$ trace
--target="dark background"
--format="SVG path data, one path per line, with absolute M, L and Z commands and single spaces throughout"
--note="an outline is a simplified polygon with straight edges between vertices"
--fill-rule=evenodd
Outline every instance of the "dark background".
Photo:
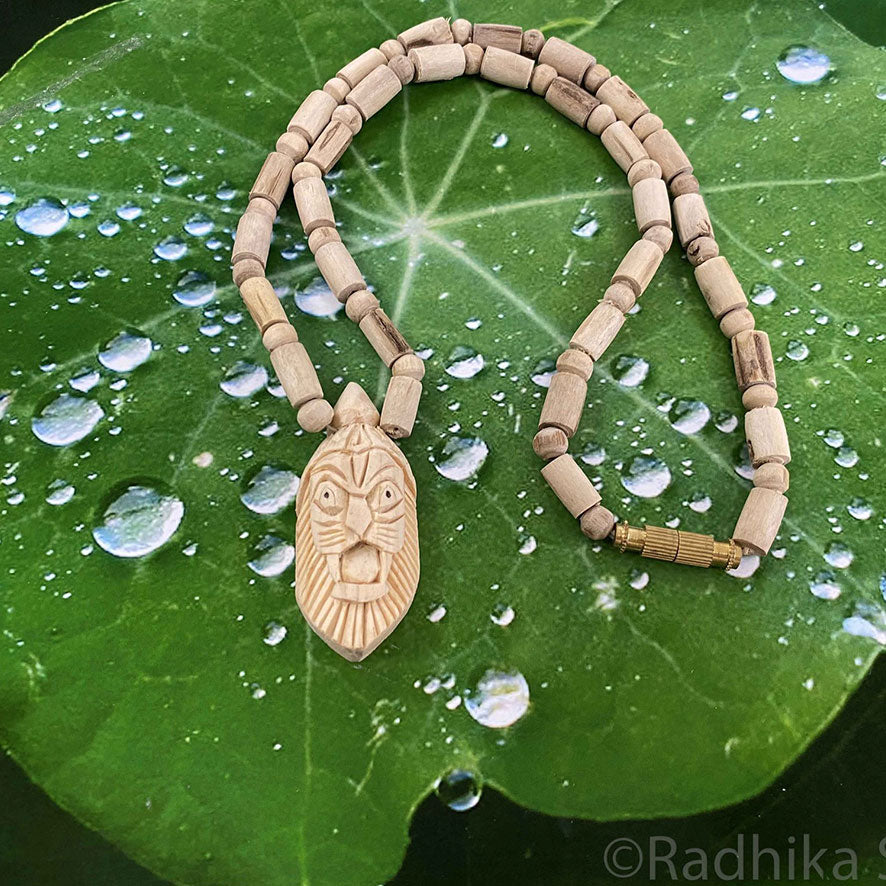
M 466 813 L 453 812 L 433 795 L 418 808 L 411 826 L 411 842 L 404 865 L 392 884 L 520 884 L 599 884 L 616 882 L 606 875 L 602 860 L 605 846 L 616 837 L 631 837 L 643 847 L 654 834 L 673 838 L 681 850 L 699 846 L 712 856 L 722 846 L 735 846 L 737 834 L 759 834 L 760 844 L 786 853 L 792 838 L 800 842 L 806 833 L 815 849 L 849 847 L 859 853 L 859 883 L 886 883 L 886 852 L 880 853 L 880 841 L 886 838 L 886 768 L 883 763 L 886 734 L 886 659 L 881 657 L 857 692 L 831 726 L 775 784 L 754 799 L 726 809 L 684 819 L 607 823 L 554 818 L 523 809 L 488 788 L 477 806 Z M 5 886 L 160 886 L 164 883 L 59 808 L 7 757 L 0 754 L 0 885 Z M 65 22 L 103 4 L 85 0 L 0 0 L 0 72 L 6 72 L 35 42 Z M 886 45 L 886 0 L 831 0 L 825 8 L 838 20 L 868 43 Z M 644 882 L 640 874 L 629 882 Z

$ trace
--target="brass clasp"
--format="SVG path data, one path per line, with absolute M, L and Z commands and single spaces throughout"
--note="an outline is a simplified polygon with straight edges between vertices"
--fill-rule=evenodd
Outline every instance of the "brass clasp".
M 718 541 L 711 536 L 648 525 L 639 527 L 623 522 L 616 526 L 613 542 L 617 550 L 638 552 L 644 557 L 686 565 L 732 569 L 738 566 L 742 555 L 741 547 L 731 539 L 727 541 Z

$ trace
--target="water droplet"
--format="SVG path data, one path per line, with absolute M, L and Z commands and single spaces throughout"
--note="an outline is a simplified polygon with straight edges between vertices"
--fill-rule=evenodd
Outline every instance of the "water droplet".
M 530 691 L 525 677 L 518 671 L 500 671 L 489 668 L 478 681 L 475 688 L 465 693 L 465 707 L 472 718 L 482 725 L 492 728 L 503 728 L 513 725 L 525 714 L 529 707 Z
M 843 630 L 852 635 L 873 640 L 881 645 L 886 646 L 886 613 L 879 605 L 865 601 L 856 604 L 853 614 L 842 622 Z
M 762 306 L 771 304 L 777 298 L 777 293 L 774 287 L 768 284 L 757 283 L 753 288 L 751 292 L 751 301 L 755 304 Z
M 824 558 L 828 564 L 836 568 L 845 569 L 849 567 L 853 561 L 854 557 L 853 552 L 844 544 L 840 542 L 834 542 L 829 545 L 824 554 Z
M 14 189 L 6 186 L 0 186 L 0 207 L 4 207 L 14 202 L 16 195 Z
M 858 463 L 859 459 L 858 453 L 852 447 L 844 446 L 838 450 L 834 460 L 839 466 L 846 468 L 854 467 Z
M 57 200 L 52 198 L 41 198 L 25 208 L 18 211 L 15 216 L 15 224 L 24 232 L 35 236 L 48 237 L 57 233 L 63 229 L 69 220 L 68 210 Z
M 461 812 L 466 811 L 476 806 L 480 799 L 482 792 L 482 786 L 474 774 L 465 770 L 456 769 L 443 776 L 437 783 L 435 790 L 439 799 L 453 811 Z
M 501 132 L 496 134 L 492 139 L 492 148 L 502 148 L 506 146 L 509 141 L 509 136 L 505 133 Z
M 817 574 L 814 579 L 810 581 L 809 587 L 814 596 L 824 600 L 835 600 L 840 597 L 842 590 L 839 584 L 836 582 L 834 574 L 828 571 L 824 571 Z
M 100 374 L 96 369 L 84 368 L 76 373 L 69 381 L 69 385 L 74 389 L 82 393 L 86 393 L 94 388 L 100 382 Z
M 614 362 L 612 374 L 614 379 L 621 385 L 625 387 L 635 387 L 639 385 L 646 379 L 650 368 L 649 364 L 644 358 L 634 355 L 624 355 L 618 357 Z
M 199 237 L 205 236 L 212 232 L 214 228 L 214 224 L 211 218 L 204 214 L 199 213 L 192 216 L 182 225 L 185 232 L 192 236 Z
M 49 504 L 55 506 L 60 506 L 69 502 L 73 497 L 75 493 L 75 487 L 71 484 L 61 479 L 57 479 L 48 485 L 45 501 Z
M 109 237 L 115 236 L 121 229 L 119 223 L 111 219 L 106 219 L 98 224 L 97 229 L 102 236 Z
M 275 535 L 264 535 L 254 547 L 251 558 L 248 562 L 249 568 L 262 577 L 273 577 L 281 574 L 290 567 L 294 560 L 295 547 Z
M 241 495 L 241 502 L 254 513 L 266 515 L 275 514 L 287 507 L 293 502 L 297 493 L 300 479 L 296 473 L 290 470 L 269 465 L 264 465 L 248 480 L 245 491 Z
M 793 83 L 804 85 L 811 85 L 819 83 L 826 77 L 830 70 L 830 58 L 819 50 L 809 46 L 793 45 L 783 51 L 776 62 L 776 67 L 785 79 Z
M 287 637 L 287 628 L 283 625 L 275 621 L 270 621 L 265 626 L 263 630 L 263 642 L 269 646 L 275 646 L 282 642 Z
M 482 439 L 473 437 L 450 436 L 434 464 L 435 468 L 439 474 L 447 479 L 458 482 L 467 480 L 476 474 L 484 464 L 489 453 L 489 447 Z
M 741 117 L 744 119 L 750 121 L 756 121 L 760 117 L 761 111 L 758 107 L 747 107 L 742 110 Z
M 515 610 L 510 606 L 500 603 L 493 608 L 490 618 L 494 624 L 504 627 L 510 625 L 513 621 L 515 617 Z
M 446 363 L 445 368 L 446 373 L 452 377 L 462 379 L 468 379 L 477 375 L 485 367 L 485 361 L 482 355 L 478 353 L 472 348 L 464 346 L 457 346 L 451 353 Z
M 577 236 L 586 239 L 593 237 L 599 230 L 599 222 L 594 214 L 588 215 L 582 212 L 571 227 L 571 232 Z
M 598 466 L 604 462 L 607 454 L 605 448 L 600 444 L 593 442 L 589 442 L 584 447 L 578 458 L 583 462 L 590 466 Z
M 829 447 L 837 449 L 844 445 L 845 437 L 843 432 L 837 429 L 830 428 L 825 431 L 823 436 L 823 440 Z
M 701 401 L 678 400 L 671 413 L 671 422 L 673 427 L 681 433 L 687 435 L 697 433 L 703 429 L 712 416 L 707 405 Z
M 860 497 L 854 497 L 847 506 L 848 513 L 854 518 L 861 521 L 866 521 L 873 515 L 873 509 L 869 502 Z
M 31 425 L 34 435 L 43 442 L 55 446 L 65 446 L 76 442 L 89 435 L 105 414 L 101 406 L 93 400 L 76 394 L 62 393 L 42 408 L 38 414 L 33 417 Z
M 188 271 L 179 278 L 173 291 L 173 297 L 181 304 L 187 307 L 196 307 L 204 305 L 211 301 L 215 295 L 216 287 L 215 281 L 206 274 L 199 271 Z
M 667 488 L 671 481 L 671 473 L 667 465 L 659 459 L 653 456 L 636 456 L 628 463 L 621 475 L 621 482 L 625 489 L 641 498 L 652 498 L 658 496 Z
M 150 357 L 153 346 L 151 339 L 134 330 L 132 331 L 123 331 L 106 343 L 97 355 L 99 362 L 108 369 L 117 372 L 129 372 L 141 365 Z
M 132 221 L 140 217 L 143 213 L 142 208 L 130 202 L 119 207 L 116 211 L 117 216 L 124 221 Z
M 185 256 L 188 248 L 186 243 L 176 237 L 168 237 L 155 245 L 153 251 L 158 258 L 168 261 L 177 261 Z
M 188 173 L 178 166 L 171 166 L 168 169 L 163 179 L 164 184 L 173 187 L 179 187 L 187 181 L 188 177 Z
M 808 358 L 809 354 L 809 348 L 804 342 L 797 340 L 790 340 L 785 353 L 790 360 L 798 362 L 802 361 Z
M 316 317 L 331 317 L 338 313 L 344 306 L 331 291 L 322 277 L 317 277 L 305 288 L 297 291 L 295 295 L 296 306 L 304 313 Z
M 427 616 L 428 621 L 432 623 L 438 623 L 446 616 L 447 612 L 445 605 L 440 604 L 432 607 Z
M 93 537 L 102 549 L 115 556 L 125 558 L 141 557 L 153 552 L 170 539 L 180 524 L 184 514 L 184 504 L 170 491 L 161 491 L 158 487 L 136 484 L 123 486 L 122 492 L 113 493 L 111 502 L 105 507 L 100 523 L 92 530 Z
M 849 246 L 849 250 L 856 253 L 862 251 L 864 248 L 864 244 L 862 240 L 857 240 L 852 242 Z
M 268 373 L 264 366 L 253 364 L 246 361 L 237 361 L 227 372 L 219 385 L 222 391 L 232 397 L 239 398 L 251 397 L 264 387 L 268 382 Z
M 548 388 L 555 370 L 555 361 L 549 358 L 544 358 L 537 363 L 530 376 L 532 381 L 537 385 L 541 387 Z

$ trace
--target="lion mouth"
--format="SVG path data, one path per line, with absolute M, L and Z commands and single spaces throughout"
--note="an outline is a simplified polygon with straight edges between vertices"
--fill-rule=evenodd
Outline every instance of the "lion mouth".
M 382 568 L 382 558 L 380 550 L 372 545 L 361 542 L 348 549 L 340 555 L 338 567 L 340 579 L 336 584 L 333 594 L 334 597 L 354 602 L 365 602 L 376 599 L 386 593 L 386 582 L 381 578 Z

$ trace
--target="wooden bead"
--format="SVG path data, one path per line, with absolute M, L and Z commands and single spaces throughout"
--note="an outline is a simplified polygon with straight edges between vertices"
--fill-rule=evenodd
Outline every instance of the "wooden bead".
M 599 99 L 612 107 L 618 119 L 623 121 L 629 126 L 635 122 L 639 117 L 649 111 L 648 107 L 630 86 L 617 76 L 612 76 L 597 88 L 596 94 Z
M 544 95 L 545 101 L 570 120 L 583 128 L 590 114 L 599 103 L 597 99 L 572 81 L 562 76 L 557 76 L 552 82 Z
M 670 182 L 669 187 L 671 196 L 675 198 L 687 194 L 697 194 L 700 190 L 698 179 L 690 172 L 684 172 L 679 174 Z
M 585 89 L 595 94 L 603 83 L 604 83 L 611 77 L 611 73 L 608 68 L 600 64 L 594 64 L 587 71 L 583 79 L 583 85 Z
M 508 87 L 519 89 L 527 89 L 533 72 L 534 64 L 532 59 L 516 53 L 493 46 L 488 46 L 485 51 L 480 68 L 480 77 Z
M 601 103 L 591 112 L 586 125 L 587 129 L 592 133 L 599 136 L 610 126 L 616 122 L 615 112 L 608 105 Z
M 725 257 L 717 256 L 695 267 L 694 272 L 697 283 L 714 317 L 718 319 L 735 308 L 746 307 L 748 303 L 740 284 Z
M 331 423 L 334 412 L 333 408 L 329 402 L 321 398 L 317 398 L 304 403 L 297 411 L 297 420 L 301 428 L 307 432 L 312 433 L 319 432 L 326 429 Z
M 425 374 L 425 368 L 424 361 L 414 353 L 406 353 L 398 357 L 391 366 L 391 371 L 393 376 L 405 375 L 420 381 L 422 380 Z
M 603 301 L 612 304 L 624 314 L 628 313 L 634 306 L 637 298 L 632 288 L 627 283 L 614 283 L 608 287 L 604 293 Z
M 399 34 L 397 38 L 406 51 L 416 47 L 453 42 L 453 36 L 447 19 L 442 16 L 419 23 Z
M 324 83 L 323 90 L 332 96 L 339 104 L 343 102 L 351 87 L 345 80 L 336 77 L 328 80 Z
M 542 475 L 557 497 L 572 515 L 577 518 L 600 502 L 600 495 L 582 469 L 569 454 L 563 454 L 548 462 L 541 470 Z
M 686 248 L 686 255 L 692 265 L 696 267 L 701 264 L 719 255 L 719 246 L 714 238 L 702 236 L 691 241 Z
M 389 59 L 380 49 L 372 47 L 359 55 L 337 72 L 337 77 L 345 81 L 352 89 L 373 70 L 380 65 L 386 65 Z
M 419 83 L 449 80 L 464 74 L 466 65 L 466 60 L 463 47 L 456 43 L 450 43 L 417 48 L 409 50 L 408 57 L 415 67 L 415 82 Z
M 422 386 L 421 382 L 407 375 L 397 375 L 391 377 L 388 384 L 381 413 L 380 426 L 384 432 L 394 439 L 407 438 L 412 432 L 422 391 Z
M 243 302 L 261 335 L 273 324 L 287 323 L 287 314 L 271 284 L 264 276 L 255 276 L 246 279 L 240 284 L 239 289 Z
M 294 185 L 293 192 L 298 214 L 305 233 L 309 235 L 319 227 L 335 228 L 335 219 L 326 186 L 322 178 L 308 177 L 300 180 Z
M 674 218 L 681 246 L 685 247 L 692 241 L 699 237 L 713 238 L 713 229 L 703 197 L 699 194 L 688 193 L 675 198 L 673 202 Z
M 641 234 L 654 226 L 662 226 L 669 227 L 671 220 L 670 203 L 666 185 L 661 178 L 645 178 L 636 182 L 632 189 L 633 204 L 637 226 Z
M 654 226 L 643 233 L 643 239 L 653 243 L 661 250 L 663 254 L 669 250 L 673 241 L 673 233 L 670 227 L 658 226 Z
M 573 436 L 580 422 L 587 394 L 587 382 L 576 374 L 557 370 L 553 375 L 543 403 L 538 427 L 558 427 L 569 437 Z
M 275 146 L 277 152 L 285 154 L 292 159 L 294 163 L 300 162 L 304 157 L 309 149 L 309 145 L 306 139 L 297 133 L 288 131 L 280 135 Z
M 341 237 L 339 233 L 335 228 L 329 227 L 321 227 L 312 231 L 308 238 L 308 245 L 311 252 L 315 254 L 319 248 L 329 242 L 341 242 Z
M 693 167 L 688 158 L 672 134 L 665 128 L 652 133 L 644 140 L 643 144 L 649 156 L 658 162 L 661 167 L 664 180 L 669 183 L 678 175 L 685 172 L 691 172 Z
M 322 388 L 315 369 L 303 345 L 298 341 L 284 343 L 270 351 L 270 359 L 278 379 L 285 392 L 292 407 L 297 409 L 310 400 L 323 398 Z
M 365 315 L 359 322 L 359 327 L 372 347 L 386 366 L 390 366 L 399 356 L 411 352 L 409 344 L 382 309 L 378 308 Z
M 318 167 L 323 174 L 328 173 L 341 157 L 352 141 L 353 133 L 348 125 L 337 120 L 329 123 L 311 147 L 305 159 Z M 385 67 L 375 70 L 389 70 Z
M 746 308 L 737 308 L 726 313 L 720 320 L 719 325 L 722 332 L 727 338 L 732 338 L 739 333 L 755 328 L 755 319 L 752 313 Z
M 584 320 L 570 340 L 570 346 L 584 351 L 595 361 L 599 360 L 625 322 L 625 317 L 621 310 L 613 304 L 607 301 L 599 302 Z
M 472 41 L 472 23 L 465 19 L 457 19 L 451 23 L 451 30 L 454 41 L 462 46 Z
M 755 384 L 745 390 L 742 394 L 742 404 L 747 411 L 765 406 L 775 406 L 778 401 L 778 394 L 777 389 L 767 384 Z
M 642 141 L 652 133 L 663 128 L 663 121 L 657 115 L 650 113 L 644 113 L 637 118 L 631 125 L 632 129 L 639 139 Z
M 381 43 L 379 47 L 380 51 L 385 55 L 388 61 L 389 61 L 396 57 L 404 57 L 406 53 L 404 46 L 397 39 L 389 39 Z
M 270 152 L 267 157 L 249 193 L 250 200 L 257 196 L 270 200 L 278 210 L 287 191 L 294 162 L 292 158 L 281 152 Z
M 560 354 L 556 362 L 556 368 L 558 372 L 568 372 L 578 376 L 586 382 L 592 374 L 594 365 L 592 358 L 582 351 L 573 348 L 569 348 Z
M 537 64 L 534 69 L 530 81 L 530 87 L 533 93 L 544 96 L 551 84 L 557 76 L 556 70 L 551 65 Z
M 751 463 L 755 468 L 766 462 L 776 462 L 780 464 L 790 463 L 790 448 L 782 412 L 774 406 L 762 406 L 748 411 L 745 415 L 745 432 Z
M 297 332 L 292 324 L 285 320 L 281 322 L 274 323 L 266 328 L 262 333 L 262 342 L 267 351 L 271 352 L 284 345 L 291 343 L 298 342 L 298 337 Z
M 627 173 L 635 162 L 648 156 L 646 149 L 624 121 L 616 121 L 606 128 L 601 135 L 601 140 L 604 146 L 623 171 Z
M 512 25 L 489 23 L 474 23 L 472 32 L 471 41 L 485 49 L 492 47 L 519 54 L 522 47 L 522 28 Z
M 315 164 L 308 162 L 301 162 L 294 165 L 291 175 L 293 185 L 306 178 L 311 178 L 322 179 L 322 173 Z
M 292 117 L 287 127 L 288 131 L 297 133 L 311 143 L 318 137 L 330 121 L 331 115 L 338 103 L 334 97 L 324 90 L 313 90 L 303 101 Z
M 789 487 L 789 473 L 787 468 L 782 464 L 775 462 L 765 462 L 755 469 L 753 476 L 753 483 L 755 487 L 766 488 L 782 493 L 786 492 Z
M 599 503 L 580 515 L 580 528 L 584 535 L 594 540 L 602 540 L 607 538 L 611 533 L 616 523 L 616 519 L 613 513 L 602 505 Z
M 756 486 L 750 492 L 736 524 L 732 537 L 734 541 L 742 547 L 745 552 L 765 555 L 769 550 L 780 528 L 787 504 L 787 500 L 783 494 L 774 490 Z
M 315 254 L 315 260 L 320 271 L 330 288 L 340 302 L 345 302 L 350 294 L 366 288 L 366 284 L 354 260 L 343 243 L 333 241 L 325 244 L 318 249 Z
M 661 179 L 661 168 L 655 161 L 648 158 L 644 158 L 635 162 L 628 171 L 627 176 L 628 184 L 633 188 L 640 180 L 653 178 L 654 179 Z M 670 208 L 668 213 L 670 217 Z M 667 188 L 665 192 L 667 195 Z
M 546 427 L 538 430 L 533 439 L 533 449 L 538 457 L 547 460 L 555 458 L 567 452 L 568 446 L 568 436 L 558 427 Z
M 776 388 L 776 379 L 769 338 L 765 332 L 752 329 L 736 334 L 732 339 L 732 349 L 736 378 L 739 390 L 743 392 L 753 385 L 766 384 Z
M 636 295 L 640 296 L 651 281 L 664 256 L 661 250 L 655 243 L 642 239 L 635 242 L 622 260 L 612 277 L 611 283 L 624 282 L 633 288 Z
M 347 103 L 354 106 L 361 114 L 364 120 L 367 120 L 382 108 L 402 90 L 402 84 L 399 78 L 386 64 L 376 68 L 361 81 L 348 95 L 346 99 Z
M 276 214 L 276 206 L 261 196 L 250 200 L 246 210 L 239 221 L 232 251 L 232 265 L 246 258 L 257 260 L 264 268 L 268 256 L 274 219 Z
M 388 62 L 388 66 L 398 77 L 402 85 L 406 85 L 414 80 L 415 76 L 415 67 L 412 61 L 405 56 L 396 56 Z
M 465 57 L 465 75 L 472 76 L 478 74 L 481 66 L 484 53 L 483 48 L 474 43 L 470 43 L 463 46 Z
M 537 59 L 545 42 L 545 36 L 539 29 L 530 29 L 523 32 L 520 54 L 532 59 Z
M 352 135 L 356 135 L 362 127 L 363 121 L 361 114 L 351 105 L 345 104 L 336 108 L 332 115 L 331 122 L 343 122 L 350 130 Z
M 354 322 L 359 324 L 363 318 L 373 311 L 380 307 L 379 301 L 375 295 L 366 290 L 358 290 L 349 295 L 345 303 L 345 310 L 348 317 Z
M 247 279 L 264 276 L 264 266 L 256 259 L 245 258 L 233 263 L 232 272 L 233 283 L 239 288 Z
M 545 41 L 538 56 L 539 63 L 550 65 L 555 68 L 560 76 L 581 87 L 586 73 L 595 63 L 595 59 L 591 54 L 568 42 L 556 37 L 552 37 Z

